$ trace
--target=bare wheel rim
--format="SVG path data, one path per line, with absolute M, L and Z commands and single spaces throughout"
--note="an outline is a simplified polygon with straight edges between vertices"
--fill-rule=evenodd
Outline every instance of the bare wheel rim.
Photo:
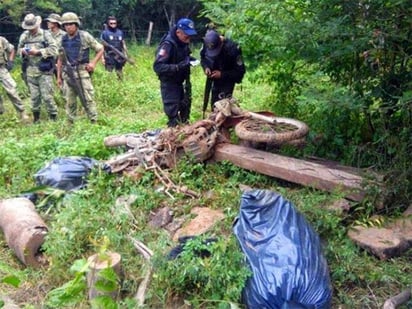
M 235 134 L 241 139 L 249 141 L 270 143 L 273 144 L 281 144 L 293 140 L 300 139 L 307 135 L 309 129 L 307 125 L 301 121 L 289 118 L 279 117 L 274 117 L 277 123 L 269 123 L 261 120 L 249 118 L 238 123 L 235 127 Z

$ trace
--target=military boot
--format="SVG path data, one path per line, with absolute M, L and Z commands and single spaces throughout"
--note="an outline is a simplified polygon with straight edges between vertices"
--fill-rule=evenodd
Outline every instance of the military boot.
M 38 123 L 40 120 L 40 112 L 33 112 L 33 123 Z
M 55 114 L 50 114 L 49 116 L 50 120 L 55 121 L 57 121 L 57 115 Z

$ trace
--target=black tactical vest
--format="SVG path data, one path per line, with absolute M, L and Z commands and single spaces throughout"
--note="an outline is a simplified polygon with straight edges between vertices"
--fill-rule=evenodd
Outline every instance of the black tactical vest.
M 78 31 L 76 35 L 72 38 L 70 38 L 66 33 L 62 38 L 62 46 L 65 50 L 68 60 L 72 65 L 85 64 L 89 62 L 89 48 L 82 49 L 82 45 L 80 31 Z

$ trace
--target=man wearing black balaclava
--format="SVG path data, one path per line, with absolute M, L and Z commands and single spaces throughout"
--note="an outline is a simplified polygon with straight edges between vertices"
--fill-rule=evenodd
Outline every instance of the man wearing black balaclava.
M 119 51 L 126 55 L 127 55 L 127 49 L 126 45 L 123 31 L 118 28 L 118 23 L 117 19 L 113 16 L 109 16 L 107 19 L 105 28 L 101 34 L 101 39 Z M 107 71 L 111 72 L 115 70 L 119 79 L 122 79 L 123 75 L 122 71 L 126 61 L 126 59 L 120 57 L 109 47 L 105 46 L 105 50 L 104 55 L 102 61 Z

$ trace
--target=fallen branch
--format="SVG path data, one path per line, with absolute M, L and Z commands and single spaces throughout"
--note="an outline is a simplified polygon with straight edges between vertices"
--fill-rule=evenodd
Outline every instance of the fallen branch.
M 153 255 L 153 251 L 151 250 L 145 245 L 141 242 L 130 236 L 128 236 L 129 240 L 131 240 L 136 250 L 148 261 L 150 261 L 150 259 Z
M 399 306 L 405 303 L 410 299 L 411 299 L 412 294 L 411 293 L 412 289 L 411 287 L 394 296 L 386 300 L 384 304 L 383 309 L 395 309 Z
M 163 184 L 166 188 L 165 193 L 169 195 L 172 199 L 174 199 L 173 195 L 170 194 L 169 190 L 173 190 L 175 192 L 182 193 L 192 198 L 198 198 L 201 196 L 196 192 L 192 190 L 191 190 L 186 186 L 179 186 L 173 183 L 173 182 L 168 175 L 168 173 L 155 163 L 153 163 L 153 165 L 149 167 L 146 167 L 147 170 L 153 170 L 153 171 L 156 176 Z
M 151 278 L 152 272 L 152 267 L 150 266 L 145 275 L 145 276 L 139 285 L 138 290 L 135 296 L 135 298 L 139 307 L 143 306 L 144 304 L 146 292 L 147 289 Z
M 144 304 L 145 299 L 146 291 L 148 287 L 152 273 L 152 269 L 151 265 L 150 265 L 142 281 L 139 285 L 135 298 L 139 307 L 143 306 Z M 153 255 L 153 251 L 149 249 L 146 245 L 130 236 L 127 237 L 132 241 L 132 242 L 137 251 L 150 263 L 150 260 Z

